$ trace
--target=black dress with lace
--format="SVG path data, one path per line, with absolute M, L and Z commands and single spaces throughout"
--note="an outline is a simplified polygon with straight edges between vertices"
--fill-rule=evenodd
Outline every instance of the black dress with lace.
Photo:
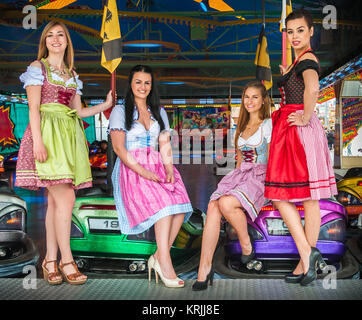
M 277 83 L 278 86 L 281 92 L 282 101 L 282 105 L 293 104 L 303 104 L 303 98 L 305 87 L 304 81 L 302 75 L 304 71 L 308 69 L 312 69 L 316 70 L 319 76 L 320 70 L 319 64 L 313 60 L 309 59 L 304 60 L 300 61 L 293 65 L 289 72 L 282 76 Z M 310 50 L 309 53 L 313 53 Z

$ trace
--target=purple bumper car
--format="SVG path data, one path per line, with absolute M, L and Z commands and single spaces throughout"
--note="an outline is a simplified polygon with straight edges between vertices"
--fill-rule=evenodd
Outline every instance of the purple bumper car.
M 246 267 L 250 270 L 265 271 L 268 262 L 283 262 L 297 263 L 299 259 L 298 251 L 293 239 L 278 210 L 274 209 L 272 205 L 268 205 L 263 207 L 257 218 L 254 222 L 248 220 L 248 231 L 254 242 L 255 253 L 255 260 Z M 320 251 L 325 261 L 329 264 L 337 264 L 341 259 L 345 253 L 346 249 L 345 242 L 346 235 L 347 215 L 344 207 L 340 204 L 332 200 L 320 200 L 321 223 L 321 227 L 318 241 L 316 246 Z M 226 226 L 226 233 L 225 254 L 230 266 L 234 269 L 240 269 L 240 256 L 242 252 L 235 230 L 228 224 Z M 304 209 L 302 203 L 296 203 L 297 208 L 304 224 Z

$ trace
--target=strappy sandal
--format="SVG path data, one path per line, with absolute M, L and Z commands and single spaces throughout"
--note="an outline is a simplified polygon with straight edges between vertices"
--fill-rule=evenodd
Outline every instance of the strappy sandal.
M 83 276 L 83 274 L 79 272 L 78 268 L 74 261 L 70 261 L 72 262 L 64 263 L 63 265 L 62 261 L 59 265 L 59 269 L 62 274 L 65 281 L 70 284 L 75 285 L 79 285 L 83 284 L 87 281 L 87 277 L 86 279 L 76 279 L 79 278 L 81 276 Z M 73 273 L 68 275 L 64 272 L 64 267 L 68 265 L 72 265 L 76 272 Z
M 55 260 L 47 261 L 45 258 L 42 264 L 42 267 L 44 280 L 45 280 L 51 285 L 57 285 L 62 283 L 63 282 L 63 278 L 61 274 L 58 271 L 57 265 L 57 261 Z M 54 263 L 54 272 L 49 272 L 48 268 L 46 268 L 46 265 L 50 263 Z

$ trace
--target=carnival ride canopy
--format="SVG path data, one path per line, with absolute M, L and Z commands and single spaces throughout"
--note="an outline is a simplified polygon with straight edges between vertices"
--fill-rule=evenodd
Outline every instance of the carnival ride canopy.
M 254 60 L 263 20 L 263 11 L 265 16 L 265 27 L 274 85 L 273 95 L 278 94 L 276 85 L 281 61 L 281 34 L 279 30 L 279 23 L 281 15 L 281 0 L 265 0 L 265 11 L 262 10 L 262 0 L 241 1 L 237 0 L 188 0 L 180 1 L 158 0 L 117 0 L 122 41 L 122 49 L 123 59 L 117 69 L 117 81 L 118 95 L 122 96 L 127 86 L 127 76 L 130 68 L 139 63 L 151 65 L 155 71 L 161 97 L 228 97 L 230 93 L 238 98 L 245 83 L 255 78 L 255 69 Z M 30 62 L 36 59 L 38 42 L 44 26 L 50 19 L 59 19 L 68 25 L 75 50 L 75 64 L 84 84 L 84 96 L 89 97 L 104 97 L 109 88 L 109 74 L 100 64 L 102 41 L 99 34 L 102 20 L 102 1 L 48 1 L 42 0 L 24 1 L 2 0 L 0 4 L 2 15 L 0 22 L 0 71 L 2 79 L 7 79 L 0 82 L 0 91 L 11 93 L 24 93 L 18 78 Z M 313 38 L 312 45 L 320 60 L 323 74 L 328 74 L 360 51 L 362 41 L 360 15 L 360 1 L 343 0 L 324 1 L 293 0 L 293 10 L 303 6 L 311 12 L 315 20 L 315 34 Z M 326 30 L 322 25 L 323 19 L 328 15 L 322 11 L 326 5 L 333 5 L 337 11 L 337 29 Z M 23 24 L 26 13 L 21 12 L 28 3 L 37 6 L 36 29 L 24 29 Z M 224 3 L 234 10 L 224 12 L 213 9 Z M 45 9 L 57 3 L 69 4 L 60 9 Z

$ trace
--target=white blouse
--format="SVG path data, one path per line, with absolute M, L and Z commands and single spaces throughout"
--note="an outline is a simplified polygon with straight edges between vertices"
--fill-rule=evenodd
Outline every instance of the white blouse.
M 146 129 L 141 123 L 137 121 L 139 117 L 138 108 L 134 106 L 133 119 L 134 120 L 131 129 L 127 130 L 125 126 L 125 105 L 116 105 L 113 109 L 109 119 L 109 131 L 116 130 L 122 130 L 126 132 L 126 149 L 131 150 L 145 147 L 150 146 L 155 147 L 158 143 L 158 139 L 160 132 L 160 127 L 156 119 L 151 115 L 151 120 L 153 120 L 148 131 Z M 173 129 L 170 129 L 169 122 L 166 111 L 162 107 L 160 110 L 160 115 L 165 127 L 164 131 L 165 130 L 170 132 Z
M 34 85 L 42 85 L 44 80 L 44 76 L 41 68 L 33 66 L 28 66 L 26 72 L 20 75 L 19 80 L 24 83 L 23 89 L 24 87 L 24 90 L 27 86 Z M 65 82 L 60 76 L 53 72 L 51 74 L 52 79 L 58 81 L 62 81 L 66 87 L 70 85 L 77 85 L 77 90 L 76 94 L 81 95 L 82 95 L 83 84 L 81 80 L 79 78 L 78 74 L 75 75 L 75 80 L 73 76 Z
M 263 142 L 263 138 L 266 138 L 267 143 L 270 143 L 271 139 L 272 129 L 272 118 L 267 118 L 269 119 L 265 119 L 256 132 L 246 140 L 241 137 L 241 134 L 239 137 L 238 141 L 238 145 L 239 149 L 243 146 L 247 145 L 248 146 L 255 147 L 262 143 Z

